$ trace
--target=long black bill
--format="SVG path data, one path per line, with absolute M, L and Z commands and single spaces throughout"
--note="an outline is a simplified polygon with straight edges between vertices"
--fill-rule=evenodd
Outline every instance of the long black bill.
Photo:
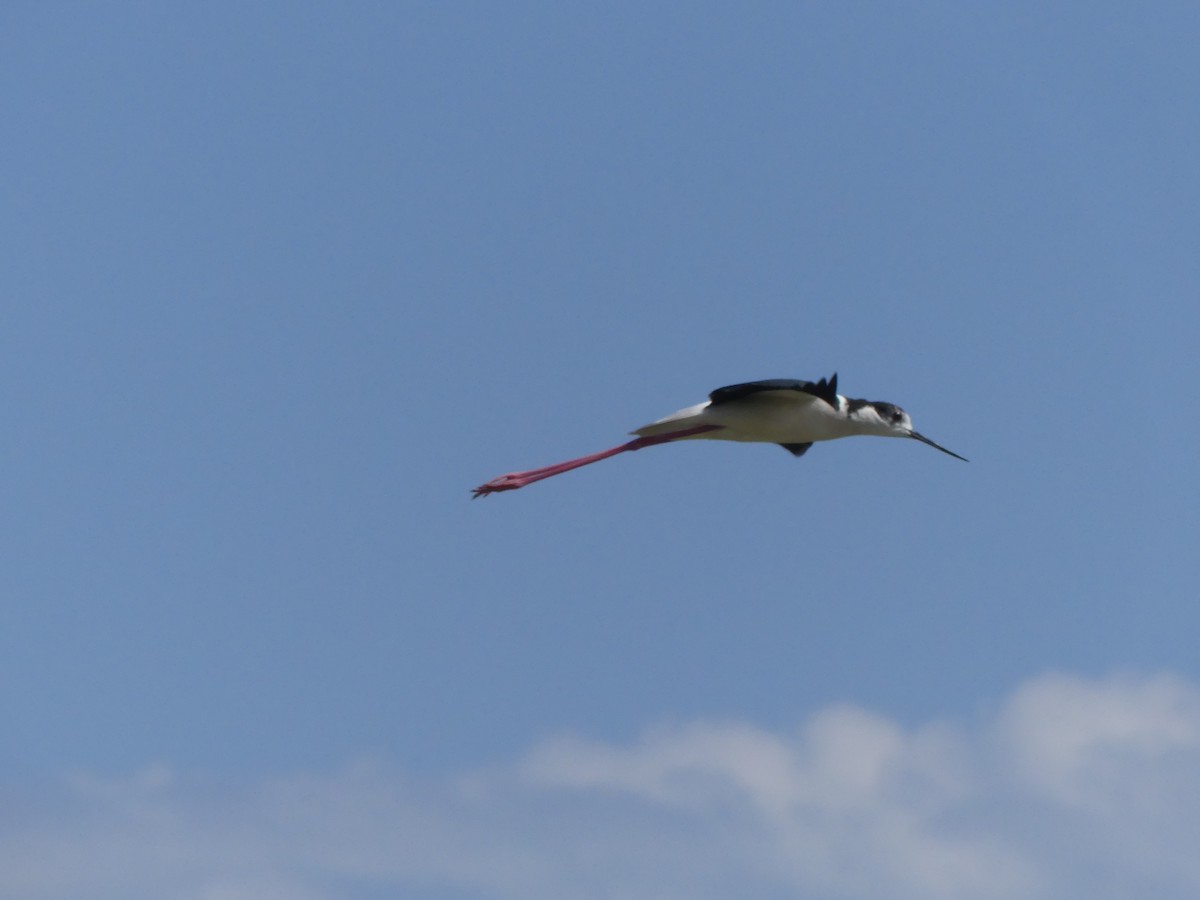
M 912 430 L 909 436 L 955 458 L 965 461 L 970 461 L 965 458 L 941 446 L 935 442 Z

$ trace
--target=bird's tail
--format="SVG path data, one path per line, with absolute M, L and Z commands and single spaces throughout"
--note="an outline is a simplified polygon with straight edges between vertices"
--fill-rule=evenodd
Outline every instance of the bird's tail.
M 642 437 L 651 437 L 685 430 L 690 427 L 708 423 L 704 422 L 701 414 L 711 404 L 707 401 L 676 412 L 655 422 L 639 428 L 630 433 Z

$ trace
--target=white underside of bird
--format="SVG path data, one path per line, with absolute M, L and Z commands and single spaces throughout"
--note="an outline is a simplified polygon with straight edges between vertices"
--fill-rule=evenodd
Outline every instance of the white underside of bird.
M 869 432 L 861 423 L 851 420 L 842 411 L 849 406 L 845 398 L 839 397 L 838 410 L 824 400 L 811 395 L 792 390 L 758 392 L 732 403 L 715 404 L 708 401 L 686 408 L 635 430 L 631 434 L 646 437 L 666 434 L 700 425 L 719 426 L 719 430 L 681 437 L 680 440 L 699 439 L 787 444 L 807 443 L 835 439 Z

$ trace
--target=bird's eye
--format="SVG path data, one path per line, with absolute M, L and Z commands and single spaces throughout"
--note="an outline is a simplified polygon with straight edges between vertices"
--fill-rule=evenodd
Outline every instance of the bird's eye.
M 902 420 L 903 414 L 898 411 L 894 411 L 891 415 L 891 420 L 898 423 Z

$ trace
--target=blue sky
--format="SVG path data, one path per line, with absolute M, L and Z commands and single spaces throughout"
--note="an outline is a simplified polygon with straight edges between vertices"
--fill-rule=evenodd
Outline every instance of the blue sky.
M 1200 681 L 1195 453 L 1200 211 L 1200 11 L 1190 4 L 571 4 L 264 4 L 9 4 L 0 15 L 0 108 L 5 126 L 0 375 L 7 426 L 0 447 L 5 627 L 0 632 L 0 893 L 41 898 L 460 898 L 743 897 L 1195 897 L 1200 873 L 1182 836 L 1200 827 Z M 922 432 L 973 460 L 965 465 L 912 442 L 860 439 L 817 446 L 799 461 L 775 447 L 699 442 L 650 449 L 473 504 L 468 490 L 493 476 L 591 452 L 729 382 L 836 372 L 844 394 L 902 404 Z

